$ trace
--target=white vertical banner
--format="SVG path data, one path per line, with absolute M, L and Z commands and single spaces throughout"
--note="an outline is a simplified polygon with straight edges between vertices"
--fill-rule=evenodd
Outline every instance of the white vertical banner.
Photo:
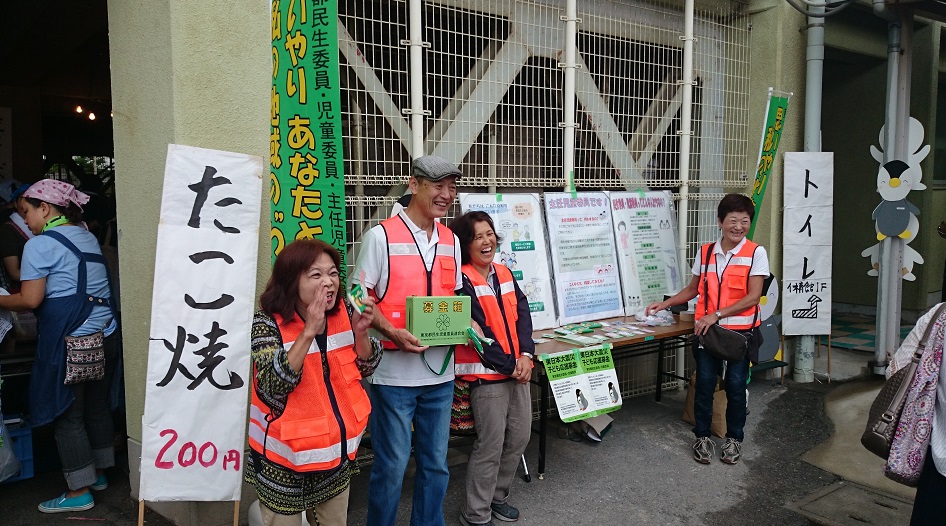
M 142 423 L 141 499 L 148 501 L 234 501 L 240 499 L 246 430 L 247 389 L 250 384 L 250 331 L 254 309 L 263 173 L 262 157 L 171 144 L 168 148 L 156 252 L 145 405 Z
M 665 294 L 674 294 L 683 288 L 683 276 L 676 256 L 677 234 L 672 196 L 669 191 L 640 192 L 609 192 L 615 233 L 626 316 L 633 316 L 647 305 L 663 300 Z
M 473 194 L 461 193 L 459 197 L 462 212 L 481 211 L 489 214 L 502 241 L 494 257 L 495 262 L 501 263 L 509 268 L 528 300 L 534 330 L 556 327 L 556 316 L 549 261 L 541 203 L 538 194 Z
M 560 324 L 566 324 L 624 315 L 618 267 L 617 254 L 615 249 L 611 208 L 607 194 L 603 192 L 557 193 L 545 192 L 545 205 L 556 290 L 556 297 Z
M 784 335 L 814 335 L 831 334 L 832 280 L 833 198 L 833 152 L 786 152 L 784 156 L 783 277 L 782 309 L 783 331 Z

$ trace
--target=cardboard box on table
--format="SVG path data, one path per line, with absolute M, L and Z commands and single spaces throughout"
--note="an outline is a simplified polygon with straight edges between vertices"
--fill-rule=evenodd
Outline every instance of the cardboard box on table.
M 471 326 L 471 298 L 466 296 L 411 296 L 406 298 L 406 329 L 420 340 L 423 345 L 434 346 L 465 344 L 468 340 L 466 329 Z

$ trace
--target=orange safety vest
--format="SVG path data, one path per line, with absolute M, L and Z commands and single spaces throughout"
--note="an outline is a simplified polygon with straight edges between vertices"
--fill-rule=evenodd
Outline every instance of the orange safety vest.
M 353 462 L 367 423 L 371 407 L 368 396 L 361 384 L 361 374 L 355 361 L 354 338 L 349 317 L 343 305 L 336 312 L 328 315 L 327 322 L 326 357 L 329 370 L 329 385 L 325 384 L 320 351 L 314 340 L 305 358 L 301 381 L 289 395 L 283 415 L 271 420 L 271 409 L 258 397 L 255 384 L 251 392 L 249 443 L 253 450 L 273 462 L 297 472 L 315 472 L 331 470 L 339 466 L 343 452 Z M 298 317 L 286 324 L 278 314 L 274 315 L 287 351 L 301 333 L 305 323 Z
M 456 259 L 453 232 L 438 222 L 434 223 L 439 235 L 434 262 L 431 269 L 427 269 L 422 253 L 405 221 L 398 215 L 380 223 L 386 235 L 388 252 L 388 282 L 383 296 L 378 296 L 373 288 L 371 294 L 379 310 L 396 329 L 406 328 L 406 297 L 411 296 L 423 295 L 430 296 L 453 296 L 456 286 Z M 386 349 L 396 349 L 395 344 L 381 335 L 377 335 Z
M 716 252 L 708 253 L 712 244 L 706 244 L 701 247 L 700 268 L 701 272 L 699 289 L 701 296 L 696 305 L 695 318 L 698 320 L 708 313 L 712 313 L 732 305 L 748 294 L 748 285 L 754 253 L 758 245 L 747 239 L 739 252 L 733 255 L 723 270 L 722 279 L 718 278 L 716 267 Z M 748 330 L 762 323 L 758 314 L 759 305 L 754 305 L 738 313 L 729 316 L 719 321 L 720 325 L 733 330 Z
M 484 311 L 487 325 L 491 328 L 498 342 L 507 355 L 512 354 L 517 360 L 520 356 L 519 342 L 516 323 L 518 319 L 517 301 L 513 276 L 508 268 L 500 264 L 492 264 L 499 282 L 502 307 L 487 280 L 471 264 L 461 266 L 462 273 L 469 278 L 473 286 L 477 301 Z M 492 380 L 510 379 L 510 377 L 487 367 L 482 362 L 476 350 L 466 345 L 458 345 L 455 349 L 455 374 L 465 381 L 473 381 L 477 379 Z

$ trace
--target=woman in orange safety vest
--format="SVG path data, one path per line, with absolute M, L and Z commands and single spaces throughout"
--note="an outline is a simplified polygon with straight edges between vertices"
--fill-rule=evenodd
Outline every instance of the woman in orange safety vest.
M 528 382 L 531 376 L 533 354 L 532 325 L 528 302 L 509 269 L 493 260 L 500 240 L 490 216 L 484 212 L 474 210 L 457 218 L 450 224 L 460 243 L 463 280 L 462 293 L 472 297 L 472 320 L 478 323 L 486 337 L 493 339 L 494 343 L 483 346 L 482 356 L 473 348 L 465 345 L 457 346 L 455 357 L 456 376 L 471 383 L 471 407 L 477 436 L 469 460 L 466 480 L 467 498 L 460 515 L 460 522 L 468 525 L 491 524 L 492 515 L 503 521 L 517 521 L 520 511 L 507 503 L 510 486 L 515 475 L 519 460 L 529 441 L 531 429 L 531 400 Z
M 693 276 L 689 285 L 668 300 L 651 304 L 647 309 L 647 314 L 676 305 L 683 304 L 700 294 L 695 314 L 695 333 L 702 335 L 714 324 L 749 335 L 753 345 L 761 344 L 761 335 L 755 328 L 761 324 L 759 304 L 765 278 L 769 275 L 769 265 L 765 248 L 745 238 L 754 218 L 754 205 L 748 197 L 737 194 L 728 194 L 719 203 L 717 213 L 721 237 L 714 243 L 704 244 L 694 261 L 692 269 Z M 694 414 L 695 418 L 693 456 L 697 462 L 708 465 L 715 454 L 715 445 L 710 435 L 713 399 L 718 374 L 723 368 L 724 361 L 717 358 L 701 347 L 694 349 L 696 372 Z M 747 410 L 746 386 L 750 360 L 748 354 L 741 359 L 725 361 L 725 382 L 727 398 L 726 421 L 726 437 L 722 446 L 720 460 L 727 464 L 735 464 L 740 461 Z
M 249 432 L 250 453 L 244 480 L 256 486 L 261 503 L 260 510 L 265 525 L 299 524 L 298 514 L 305 511 L 309 524 L 346 525 L 350 476 L 357 472 L 353 462 L 370 413 L 370 403 L 360 378 L 371 374 L 381 358 L 381 343 L 367 334 L 375 312 L 374 302 L 364 298 L 365 310 L 361 313 L 340 297 L 339 254 L 333 247 L 319 240 L 297 240 L 285 247 L 275 261 L 271 277 L 260 299 L 261 310 L 254 317 L 251 339 L 253 370 Z

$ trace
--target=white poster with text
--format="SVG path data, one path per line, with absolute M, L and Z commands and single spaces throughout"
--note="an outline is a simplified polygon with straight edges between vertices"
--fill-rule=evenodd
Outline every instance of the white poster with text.
M 677 231 L 672 196 L 669 191 L 650 192 L 610 192 L 612 213 L 619 258 L 618 258 L 626 315 L 632 316 L 649 304 L 663 300 L 665 294 L 675 294 L 684 286 L 677 254 Z
M 607 194 L 603 192 L 582 192 L 578 193 L 545 193 L 545 204 L 556 289 L 556 297 L 559 315 L 559 325 L 624 315 L 619 276 L 617 254 L 615 250 L 611 208 Z
M 140 499 L 148 501 L 233 501 L 240 500 L 246 435 L 246 413 L 250 375 L 250 332 L 254 308 L 264 159 L 259 157 L 171 144 L 168 149 L 157 238 L 144 415 L 142 419 L 142 445 Z
M 542 208 L 538 194 L 472 194 L 460 193 L 459 198 L 462 212 L 479 211 L 489 214 L 502 241 L 493 260 L 509 268 L 528 300 L 534 331 L 557 326 Z

